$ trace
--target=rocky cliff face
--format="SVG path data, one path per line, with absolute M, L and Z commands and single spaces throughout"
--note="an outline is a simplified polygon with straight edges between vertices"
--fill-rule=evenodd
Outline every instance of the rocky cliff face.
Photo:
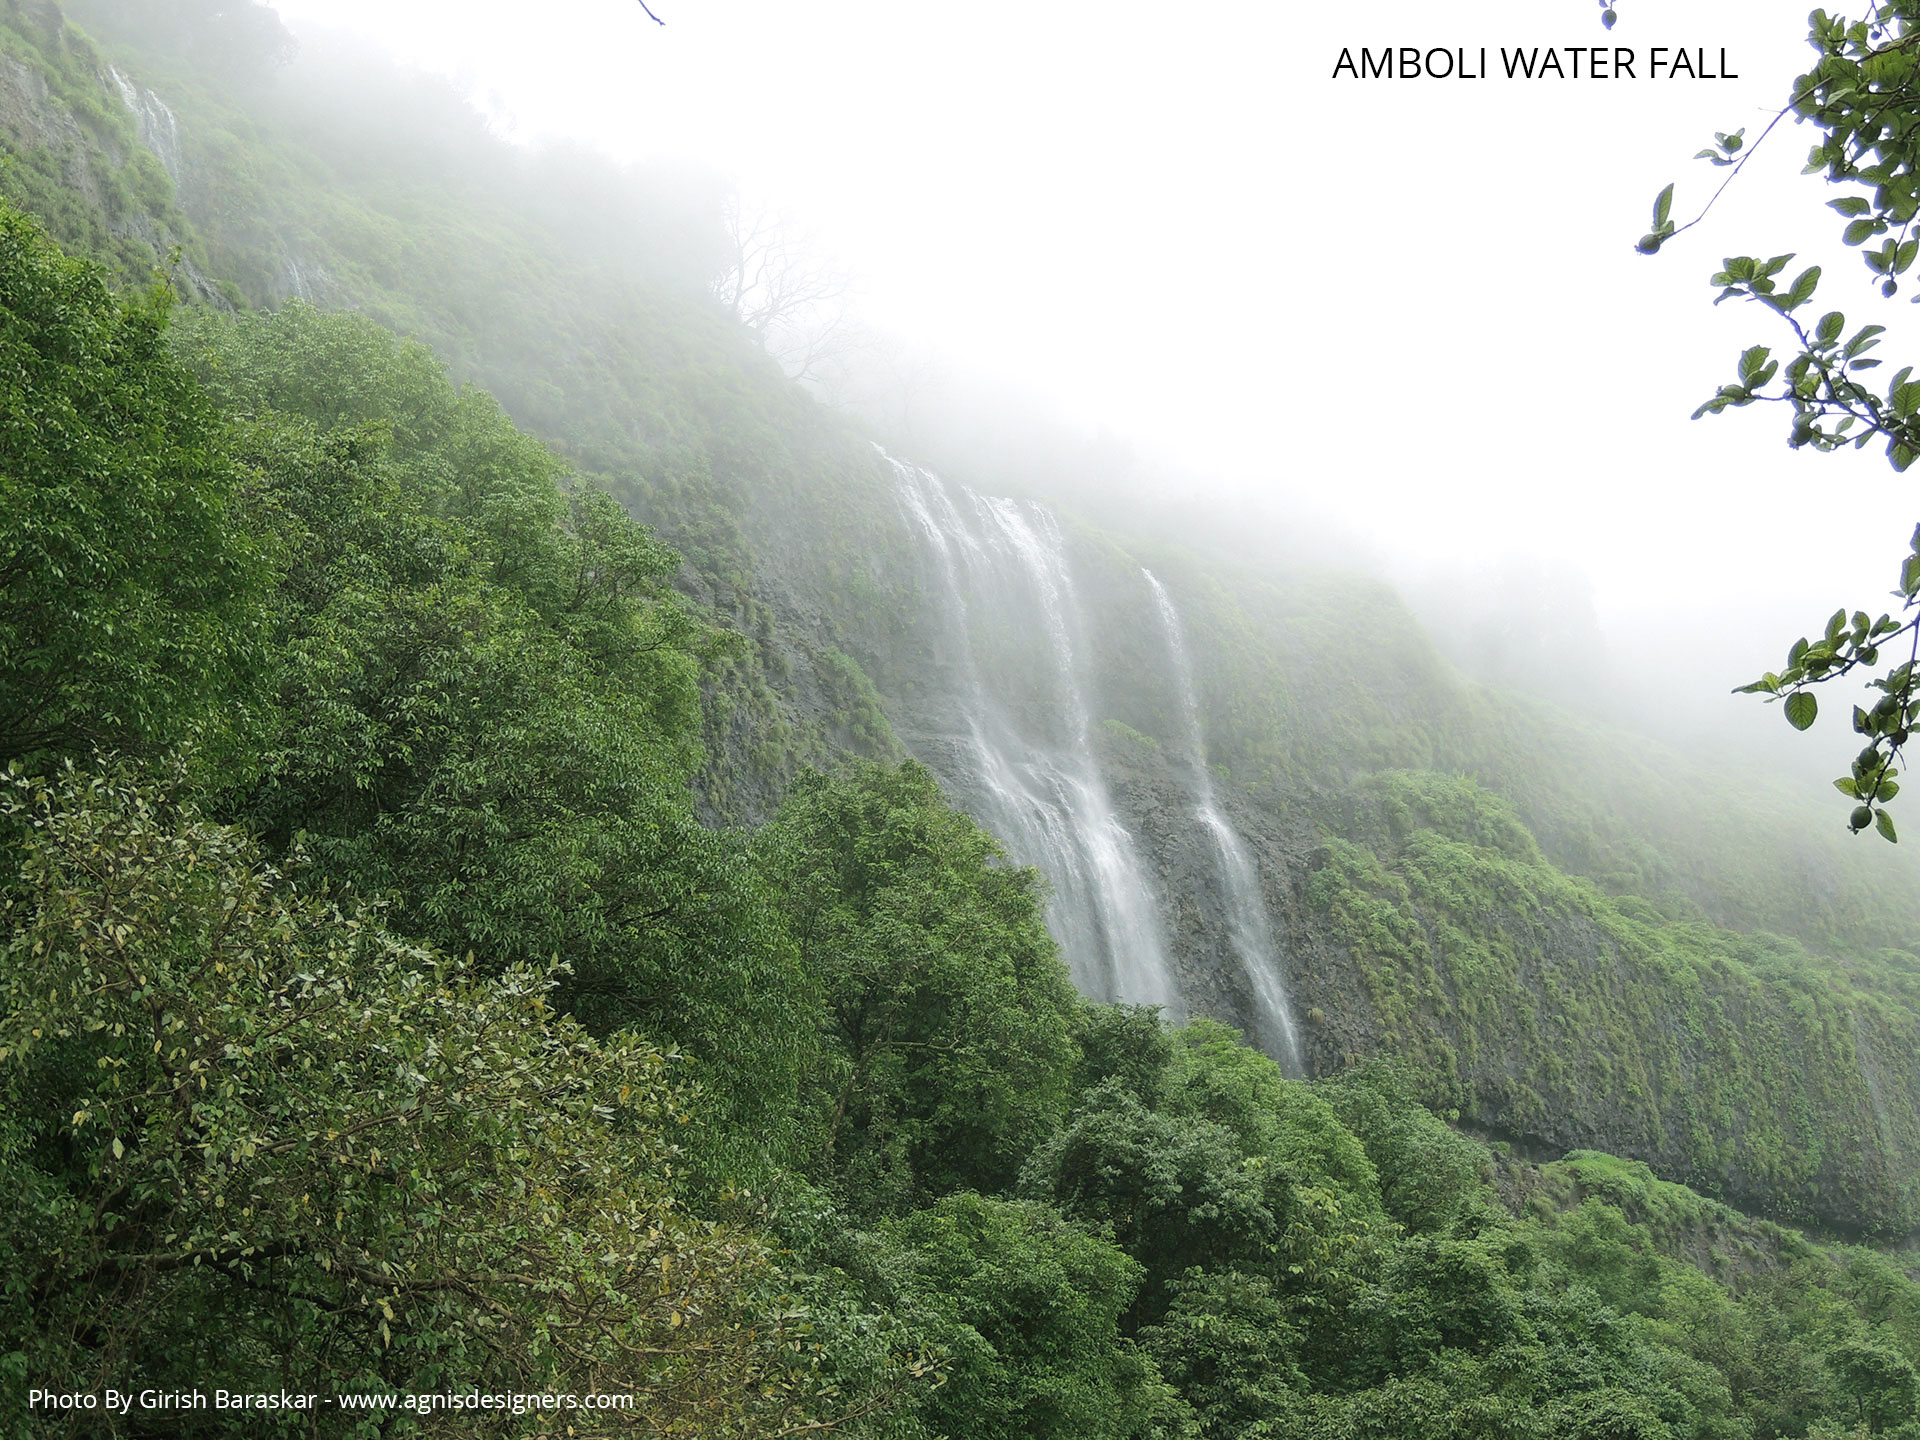
M 1920 1157 L 1920 1026 L 1911 1010 L 1791 940 L 1739 934 L 1609 895 L 1552 865 L 1513 806 L 1464 776 L 1328 760 L 1354 735 L 1403 724 L 1410 752 L 1433 738 L 1393 712 L 1407 704 L 1408 655 L 1366 687 L 1377 710 L 1366 727 L 1300 706 L 1300 749 L 1287 758 L 1248 741 L 1277 717 L 1249 720 L 1237 644 L 1296 667 L 1295 686 L 1271 697 L 1277 712 L 1353 680 L 1326 674 L 1330 652 L 1227 612 L 1193 560 L 1139 546 L 1170 575 L 1165 586 L 1129 544 L 1065 522 L 1038 504 L 974 494 L 904 465 L 875 462 L 860 544 L 849 547 L 791 514 L 756 528 L 757 575 L 785 629 L 822 631 L 871 678 L 895 736 L 1024 862 L 1039 864 L 1054 882 L 1054 926 L 1083 989 L 1097 997 L 1154 1003 L 1231 1022 L 1289 1066 L 1323 1075 L 1375 1053 L 1404 1054 L 1429 1068 L 1433 1102 L 1473 1127 L 1543 1154 L 1591 1147 L 1634 1158 L 1751 1211 L 1863 1233 L 1903 1233 L 1920 1225 L 1913 1180 Z M 1256 891 L 1264 946 L 1249 962 L 1244 901 L 1208 810 L 1237 842 Z M 1118 831 L 1106 878 L 1083 829 L 1106 824 Z M 1920 964 L 1894 956 L 1886 973 L 1920 979 Z M 827 579 L 838 552 L 859 574 Z M 1184 618 L 1170 633 L 1160 598 Z
M 207 273 L 189 227 L 173 201 L 181 162 L 176 118 L 159 97 L 112 66 L 89 43 L 65 27 L 58 10 L 50 6 L 19 19 L 21 44 L 11 53 L 0 51 L 0 151 L 15 161 L 6 188 L 16 201 L 35 212 L 62 243 L 110 263 L 124 279 L 144 285 L 159 271 L 170 272 L 179 291 L 197 302 L 225 307 L 229 299 Z
M 438 213 L 436 240 L 462 235 L 457 264 L 428 271 L 355 251 L 356 237 L 406 236 L 406 212 L 315 166 L 283 165 L 278 183 L 317 190 L 236 189 L 197 140 L 186 101 L 171 106 L 86 48 L 20 31 L 0 62 L 0 143 L 63 240 L 111 259 L 202 227 L 259 304 L 299 295 L 398 317 L 612 486 L 689 557 L 684 586 L 739 635 L 713 671 L 704 800 L 715 821 L 764 818 L 797 765 L 911 753 L 1055 887 L 1054 927 L 1085 990 L 1233 1023 L 1295 1070 L 1322 1075 L 1381 1051 L 1423 1062 L 1437 1103 L 1466 1123 L 1543 1151 L 1604 1148 L 1762 1212 L 1884 1233 L 1920 1225 L 1913 1181 L 1920 1155 L 1920 961 L 1859 945 L 1844 963 L 1741 927 L 1813 925 L 1816 908 L 1894 920 L 1852 933 L 1900 939 L 1905 913 L 1831 867 L 1785 870 L 1731 849 L 1745 813 L 1652 837 L 1663 773 L 1615 763 L 1625 743 L 1462 685 L 1381 586 L 1348 578 L 1232 572 L 1156 537 L 1113 537 L 1040 503 L 966 488 L 896 463 L 792 387 L 700 305 L 568 260 L 561 232 L 473 227 Z M 500 283 L 530 270 L 508 242 L 544 247 L 552 294 Z M 303 241 L 296 259 L 275 239 L 298 213 Z

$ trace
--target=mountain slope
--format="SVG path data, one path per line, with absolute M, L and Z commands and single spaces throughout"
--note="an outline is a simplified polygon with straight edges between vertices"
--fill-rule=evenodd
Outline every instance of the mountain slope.
M 1263 1001 L 1236 938 L 1223 865 L 1198 822 L 1197 762 L 1215 809 L 1247 855 L 1306 1062 L 1322 1073 L 1387 1048 L 1429 1063 L 1434 1096 L 1470 1122 L 1538 1145 L 1613 1148 L 1759 1210 L 1871 1231 L 1920 1225 L 1908 1182 L 1920 1144 L 1912 981 L 1920 905 L 1905 861 L 1813 838 L 1796 808 L 1693 768 L 1644 742 L 1460 679 L 1383 586 L 1333 573 L 1254 574 L 1168 541 L 1118 534 L 1028 498 L 1006 513 L 1058 526 L 1058 559 L 1073 588 L 1072 686 L 1086 715 L 1078 758 L 1134 853 L 1179 1003 L 1258 1032 Z M 617 173 L 585 156 L 524 156 L 496 142 L 456 98 L 410 78 L 317 52 L 279 76 L 230 77 L 179 54 L 83 40 L 49 7 L 9 0 L 0 25 L 0 189 L 133 280 L 181 246 L 180 285 L 208 305 L 345 307 L 421 340 L 581 469 L 595 473 L 684 557 L 677 585 L 732 637 L 707 658 L 699 798 L 709 820 L 764 819 L 801 766 L 915 753 L 978 815 L 992 812 L 967 725 L 986 697 L 1040 735 L 1061 725 L 1062 672 L 1038 611 L 1008 611 L 996 630 L 956 641 L 949 593 L 902 497 L 899 472 L 856 429 L 789 383 L 703 290 L 716 241 L 712 192 L 672 177 Z M 1191 651 L 1197 744 L 1144 569 L 1165 585 Z

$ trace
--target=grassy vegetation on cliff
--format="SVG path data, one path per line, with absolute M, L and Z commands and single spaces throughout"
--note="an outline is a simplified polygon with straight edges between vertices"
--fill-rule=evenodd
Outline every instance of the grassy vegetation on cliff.
M 1654 1159 L 1668 1175 L 1794 1220 L 1823 1215 L 1857 1226 L 1905 1232 L 1920 1226 L 1914 1175 L 1920 1159 L 1919 1013 L 1912 1007 L 1920 962 L 1899 951 L 1848 966 L 1813 956 L 1792 940 L 1667 920 L 1647 905 L 1614 898 L 1547 865 L 1511 807 L 1465 780 L 1392 771 L 1369 778 L 1348 835 L 1326 844 L 1309 896 L 1359 967 L 1375 1015 L 1392 1051 L 1420 1056 L 1440 1075 L 1450 1102 L 1475 1123 L 1547 1140 L 1605 1133 L 1620 1150 Z
M 882 472 L 863 439 L 788 384 L 702 294 L 703 198 L 563 156 L 511 163 L 458 104 L 367 73 L 364 112 L 320 104 L 318 91 L 231 88 L 182 54 L 112 52 L 182 117 L 182 188 L 143 150 L 96 47 L 17 0 L 0 13 L 8 194 L 132 281 L 182 243 L 184 290 L 262 309 L 306 292 L 324 308 L 177 326 L 179 367 L 156 342 L 126 347 L 182 443 L 222 462 L 181 472 L 220 532 L 179 542 L 205 562 L 230 551 L 273 572 L 165 605 L 271 651 L 263 664 L 212 666 L 141 729 L 121 723 L 161 692 L 132 683 L 153 625 L 77 648 L 74 728 L 23 756 L 87 772 L 24 791 L 42 837 L 10 866 L 8 984 L 4 1155 L 21 1282 L 6 1291 L 8 1384 L 127 1361 L 109 1380 L 182 1385 L 228 1334 L 233 1365 L 298 1360 L 314 1384 L 471 1384 L 494 1305 L 531 1333 L 576 1323 L 569 1296 L 517 1282 L 535 1227 L 560 1213 L 575 1283 L 612 1285 L 620 1315 L 585 1358 L 532 1347 L 489 1377 L 534 1387 L 621 1377 L 621 1343 L 685 1349 L 684 1386 L 650 1391 L 657 1416 L 701 1412 L 710 1433 L 803 1418 L 886 1435 L 1371 1435 L 1464 1434 L 1771 1436 L 1913 1424 L 1914 1286 L 1885 1256 L 1814 1246 L 1600 1155 L 1524 1172 L 1446 1129 L 1415 1101 L 1542 1141 L 1607 1134 L 1675 1176 L 1785 1219 L 1816 1212 L 1875 1233 L 1915 1224 L 1913 900 L 1817 847 L 1783 843 L 1765 804 L 1692 805 L 1706 782 L 1628 740 L 1460 683 L 1379 588 L 1327 577 L 1235 576 L 1171 551 L 1151 557 L 1184 605 L 1222 794 L 1325 830 L 1307 898 L 1365 994 L 1343 1033 L 1423 1062 L 1413 1078 L 1371 1070 L 1302 1088 L 1218 1030 L 1079 1006 L 1040 927 L 1035 889 L 911 767 L 805 781 L 771 829 L 717 832 L 696 817 L 768 815 L 804 762 L 898 754 L 884 707 L 917 674 L 907 639 L 926 601 Z M 390 1080 L 350 1068 L 360 1045 L 415 1059 L 420 1008 L 467 1036 L 509 1010 L 526 1049 L 495 1057 L 538 1091 L 486 1140 L 595 1173 L 595 1188 L 523 1194 L 458 1135 L 432 1152 L 378 1101 L 384 1084 L 440 1111 L 460 1078 L 422 1063 Z M 311 1179 L 311 1134 L 246 1129 L 250 1105 L 401 1135 L 350 1157 L 356 1233 L 343 1241 L 279 1198 Z M 178 1044 L 149 1053 L 75 1008 L 71 980 L 131 941 L 151 963 Z M 33 285 L 54 274 L 104 330 L 151 342 L 159 327 L 12 223 L 10 342 L 33 347 Z M 1169 696 L 1139 683 L 1146 623 L 1104 634 L 1110 739 L 1152 761 L 1181 743 Z M 219 926 L 199 884 L 244 896 L 250 984 L 175 961 L 178 938 Z M 1146 615 L 1131 544 L 1082 532 L 1075 552 L 1094 612 Z M 626 1242 L 710 1276 L 711 1293 L 636 1286 L 594 1267 Z M 201 1063 L 224 1109 L 169 1111 L 158 1080 L 121 1094 L 111 1074 Z M 83 840 L 164 884 L 130 913 L 88 870 Z M 229 1147 L 218 1185 L 172 1190 L 192 1125 Z M 460 1200 L 435 1208 L 394 1154 L 461 1176 Z M 348 992 L 369 996 L 352 1045 L 315 1006 Z M 146 618 L 136 549 L 102 561 Z M 610 1234 L 588 1200 L 668 1222 Z M 622 207 L 602 231 L 561 224 L 613 192 Z M 144 774 L 94 769 L 99 741 L 136 753 Z M 409 139 L 353 116 L 414 116 Z M 74 915 L 111 920 L 49 947 Z M 179 790 L 170 747 L 201 758 Z
M 77 482 L 134 484 L 153 454 L 195 456 L 168 473 L 206 525 L 177 539 L 182 575 L 256 558 L 215 591 L 155 592 L 139 526 L 98 533 L 92 561 L 136 619 L 189 617 L 256 648 L 258 663 L 193 670 L 164 709 L 139 711 L 140 664 L 167 655 L 166 625 L 116 626 L 122 649 L 82 644 L 95 613 L 0 588 L 0 681 L 35 700 L 8 761 L 0 1020 L 0 1338 L 10 1435 L 118 1434 L 98 1412 L 28 1408 L 30 1388 L 371 1394 L 620 1393 L 632 1408 L 571 1417 L 577 1433 L 835 1433 L 884 1439 L 1420 1440 L 1430 1436 L 1756 1440 L 1919 1427 L 1920 1286 L 1877 1255 L 1827 1249 L 1752 1223 L 1609 1158 L 1582 1154 L 1535 1177 L 1452 1130 L 1415 1100 L 1421 1072 L 1372 1064 L 1308 1087 L 1217 1025 L 1080 1002 L 1041 920 L 1040 889 L 912 763 L 806 778 L 759 832 L 701 827 L 686 782 L 702 762 L 695 678 L 727 641 L 667 583 L 678 557 L 479 393 L 455 388 L 433 357 L 364 319 L 291 306 L 269 316 L 188 318 L 168 349 L 161 303 L 120 297 L 13 214 L 0 213 L 0 333 L 21 362 L 15 412 L 67 462 L 19 467 L 0 542 L 17 554 L 38 516 Z M 1386 856 L 1397 824 L 1439 858 L 1378 886 L 1438 908 L 1437 886 L 1573 906 L 1509 812 L 1467 788 L 1389 777 L 1373 783 Z M 172 397 L 129 450 L 112 407 L 77 407 L 49 374 L 77 331 L 146 342 L 105 347 L 133 393 Z M 539 1434 L 541 1416 L 395 1409 L 392 1434 Z M 263 1434 L 260 1418 L 178 1408 L 141 1414 L 142 1435 Z M 337 1410 L 269 1417 L 263 1433 L 364 1434 L 359 1417 Z M 51 700 L 19 678 L 45 652 L 78 656 Z M 218 717 L 222 765 L 191 763 Z M 1730 1262 L 1690 1262 L 1704 1235 Z

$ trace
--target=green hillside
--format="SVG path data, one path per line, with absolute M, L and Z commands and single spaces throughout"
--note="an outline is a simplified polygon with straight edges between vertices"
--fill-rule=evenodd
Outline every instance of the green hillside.
M 18 1202 L 0 1222 L 0 1428 L 24 1435 L 547 1434 L 1159 1437 L 1746 1437 L 1920 1434 L 1920 1290 L 1900 1249 L 1920 1227 L 1920 908 L 1903 862 L 1818 839 L 1799 809 L 1626 736 L 1459 678 L 1383 586 L 1335 573 L 1254 574 L 1207 550 L 1067 513 L 1099 764 L 1166 906 L 1189 1021 L 1078 996 L 1045 918 L 1049 877 L 1012 864 L 913 747 L 955 700 L 940 592 L 868 437 L 794 386 L 707 294 L 716 198 L 687 182 L 506 149 L 448 94 L 342 56 L 279 67 L 276 32 L 249 6 L 87 7 L 82 31 L 45 0 L 0 0 L 0 733 L 5 739 L 0 1171 Z M 1145 564 L 1180 602 L 1214 791 L 1263 875 L 1314 1078 L 1294 1080 L 1222 1022 L 1247 1020 L 1194 861 L 1179 699 L 1154 630 Z M 87 1412 L 35 1394 L 214 1388 L 319 1396 L 310 1410 Z M 376 1424 L 334 1398 L 472 1393 L 630 1396 L 610 1412 L 399 1408 Z

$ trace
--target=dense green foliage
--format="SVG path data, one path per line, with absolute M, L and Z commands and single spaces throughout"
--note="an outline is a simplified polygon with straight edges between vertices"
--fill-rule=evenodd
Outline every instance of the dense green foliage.
M 1622 1148 L 1658 1161 L 1666 1173 L 1789 1219 L 1824 1216 L 1859 1229 L 1908 1232 L 1920 1221 L 1914 1173 L 1920 1154 L 1920 1113 L 1914 1109 L 1913 1057 L 1920 1052 L 1919 965 L 1897 951 L 1849 968 L 1815 958 L 1792 941 L 1667 921 L 1649 907 L 1615 900 L 1550 868 L 1509 807 L 1466 782 L 1389 772 L 1372 778 L 1346 838 L 1329 839 L 1310 885 L 1310 899 L 1358 964 L 1372 1009 L 1396 1053 L 1418 1056 L 1434 1068 L 1431 1097 L 1504 1134 L 1572 1135 L 1558 1116 L 1604 1107 Z M 1872 1134 L 1879 1143 L 1871 1149 L 1844 1138 Z M 1543 994 L 1545 1005 L 1515 1004 L 1525 994 Z
M 1389 627 L 1374 659 L 1333 667 L 1350 590 L 1269 584 L 1198 611 L 1222 794 L 1258 794 L 1317 835 L 1303 903 L 1356 978 L 1373 1027 L 1314 1084 L 1293 1081 L 1224 1025 L 1081 1001 L 1043 924 L 1044 887 L 898 753 L 880 698 L 912 683 L 916 582 L 861 441 L 772 374 L 685 283 L 685 254 L 629 263 L 591 293 L 536 215 L 568 194 L 550 171 L 483 223 L 470 119 L 449 120 L 437 159 L 322 126 L 312 167 L 193 86 L 272 59 L 247 5 L 153 7 L 145 40 L 205 117 L 183 186 L 226 187 L 199 251 L 242 300 L 283 302 L 264 230 L 300 233 L 302 265 L 367 314 L 291 302 L 238 315 L 122 291 L 0 206 L 0 343 L 12 374 L 0 444 L 5 602 L 0 700 L 49 695 L 8 738 L 0 902 L 0 1188 L 0 1374 L 7 1434 L 557 1434 L 547 1415 L 143 1415 L 136 1424 L 26 1410 L 28 1387 L 623 1393 L 633 1408 L 566 1416 L 575 1433 L 1226 1440 L 1499 1437 L 1742 1440 L 1920 1431 L 1920 1289 L 1896 1254 L 1819 1243 L 1591 1150 L 1535 1167 L 1439 1118 L 1551 1139 L 1611 1105 L 1662 1170 L 1780 1213 L 1912 1226 L 1914 967 L 1903 953 L 1821 961 L 1795 942 L 1713 929 L 1711 908 L 1767 919 L 1767 854 L 1729 861 L 1721 892 L 1689 907 L 1672 831 L 1653 844 L 1537 755 L 1569 734 L 1505 714 L 1446 676 L 1409 627 Z M 71 109 L 88 84 L 87 43 L 15 5 L 0 32 Z M 1100 730 L 1144 767 L 1166 764 L 1166 698 L 1143 687 Z M 1844 886 L 1808 937 L 1905 935 L 1897 907 L 1851 916 Z M 455 383 L 493 368 L 523 431 L 488 393 Z M 1139 562 L 1108 547 L 1103 605 Z M 62 565 L 102 579 L 59 605 Z M 1101 665 L 1157 674 L 1122 641 Z
M 447 1389 L 619 1391 L 636 1395 L 636 1420 L 650 1430 L 717 1435 L 790 1409 L 807 1380 L 759 1296 L 773 1277 L 755 1238 L 693 1219 L 674 1199 L 670 1163 L 686 1097 L 672 1055 L 632 1037 L 598 1043 L 550 1008 L 550 979 L 518 966 L 490 979 L 410 945 L 269 865 L 240 833 L 196 819 L 121 778 L 65 775 L 49 789 L 14 780 L 6 809 L 33 825 L 18 891 L 11 897 L 0 1045 L 0 1146 L 12 1195 L 3 1244 L 20 1265 L 4 1302 L 11 1382 L 59 1377 L 72 1387 L 401 1392 Z M 304 1432 L 301 1415 L 280 1415 L 286 1433 Z M 635 1358 L 670 1354 L 666 1368 Z
M 1794 1435 L 1825 1419 L 1883 1429 L 1912 1420 L 1920 1289 L 1873 1254 L 1822 1250 L 1601 1155 L 1538 1170 L 1507 1166 L 1421 1108 L 1422 1071 L 1363 1068 L 1310 1088 L 1221 1027 L 1079 1002 L 1041 921 L 1041 890 L 913 764 L 802 777 L 773 825 L 745 834 L 699 826 L 686 782 L 699 768 L 697 679 L 725 646 L 666 581 L 675 563 L 658 541 L 431 359 L 365 321 L 296 307 L 240 321 L 197 315 L 141 361 L 179 397 L 126 465 L 194 439 L 207 458 L 181 481 L 222 501 L 197 544 L 254 558 L 253 582 L 207 620 L 258 648 L 219 769 L 194 766 L 205 740 L 189 706 L 123 758 L 17 748 L 8 815 L 22 842 L 7 892 L 0 1164 L 15 1195 L 4 1316 L 8 1385 L 265 1386 L 317 1394 L 481 1388 L 633 1395 L 588 1429 L 761 1434 L 795 1423 L 892 1436 Z M 1417 780 L 1378 782 L 1388 818 L 1415 809 L 1461 838 L 1408 847 L 1460 883 L 1558 885 L 1602 925 L 1607 903 L 1545 869 L 1523 827 L 1493 802 Z M 66 277 L 109 324 L 124 313 L 99 282 L 16 222 L 15 324 L 43 318 Z M 82 651 L 70 665 L 77 747 L 125 681 Z M 91 1419 L 37 1415 L 22 1433 L 102 1433 Z M 231 1424 L 182 1411 L 153 1433 L 223 1433 Z M 65 414 L 59 386 L 31 386 L 21 414 Z M 416 1433 L 475 1433 L 466 1415 L 422 1415 Z M 49 474 L 96 442 L 68 425 Z M 538 1418 L 499 1416 L 500 1433 L 534 1432 Z
M 788 846 L 782 858 L 784 909 L 806 973 L 823 994 L 827 1043 L 811 1092 L 801 1098 L 816 1130 L 804 1143 L 804 1164 L 859 1214 L 960 1188 L 1005 1189 L 1027 1153 L 1057 1123 L 1064 1109 L 1075 999 L 1040 916 L 1034 873 L 998 865 L 999 848 L 987 834 L 948 806 L 928 772 L 909 761 L 895 770 L 861 767 L 840 782 L 806 775 L 790 795 L 775 834 Z
M 149 749 L 200 731 L 216 747 L 234 723 L 228 708 L 244 700 L 241 677 L 257 659 L 258 544 L 240 518 L 240 474 L 218 442 L 215 414 L 166 348 L 164 300 L 155 294 L 126 300 L 113 297 L 97 268 L 63 258 L 24 218 L 0 215 L 0 378 L 0 506 L 10 518 L 0 560 L 0 755 L 81 755 L 94 744 Z

